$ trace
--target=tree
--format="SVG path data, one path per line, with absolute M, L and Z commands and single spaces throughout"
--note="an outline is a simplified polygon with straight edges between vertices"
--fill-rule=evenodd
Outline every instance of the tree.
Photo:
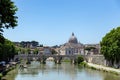
M 93 49 L 97 49 L 94 47 L 86 47 L 85 50 L 90 51 Z
M 40 47 L 43 47 L 43 44 L 40 44 Z
M 30 54 L 31 52 L 30 48 L 27 48 L 27 53 Z
M 79 55 L 77 59 L 77 63 L 79 64 L 84 61 L 84 58 L 83 57 Z
M 101 52 L 109 62 L 108 66 L 109 65 L 112 66 L 115 64 L 113 63 L 118 63 L 120 60 L 120 27 L 119 27 L 115 29 L 113 29 L 103 37 L 101 43 L 100 41 L 101 48 Z
M 5 40 L 5 39 L 1 34 L 0 37 L 0 43 L 3 44 L 4 44 Z
M 33 52 L 34 54 L 38 54 L 39 53 L 39 49 L 35 48 Z
M 37 47 L 39 44 L 39 42 L 35 41 L 31 41 L 32 46 Z
M 51 51 L 52 54 L 57 54 L 57 53 L 53 48 Z
M 32 46 L 33 47 L 37 47 L 39 44 L 39 42 L 35 41 L 23 41 L 21 42 L 20 43 L 21 47 L 26 48 L 30 48 Z
M 17 18 L 19 17 L 15 16 L 17 9 L 17 7 L 13 4 L 15 3 L 10 0 L 0 0 L 0 34 L 2 34 L 3 30 L 3 28 L 8 28 L 6 29 L 11 28 L 15 28 L 13 27 L 17 26 Z
M 17 54 L 16 49 L 13 43 L 10 41 L 6 39 L 5 40 L 4 44 L 1 44 L 0 42 L 0 61 L 4 60 L 5 61 L 9 61 L 9 60 L 14 58 L 14 54 L 15 56 Z

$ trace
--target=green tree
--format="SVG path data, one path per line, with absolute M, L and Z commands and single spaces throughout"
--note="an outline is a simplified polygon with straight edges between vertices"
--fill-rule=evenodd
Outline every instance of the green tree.
M 10 0 L 0 0 L 0 34 L 2 34 L 4 28 L 8 28 L 6 29 L 11 28 L 15 28 L 13 27 L 17 26 L 17 18 L 19 17 L 15 16 L 17 9 L 17 7 L 13 4 L 15 3 Z
M 94 47 L 86 47 L 85 50 L 91 51 L 93 49 L 97 49 Z
M 51 51 L 52 54 L 57 54 L 57 53 L 53 48 Z
M 1 34 L 0 36 L 0 43 L 3 44 L 4 44 L 5 39 Z
M 39 50 L 40 49 L 35 48 L 33 52 L 34 54 L 38 54 Z
M 15 56 L 17 54 L 16 49 L 13 43 L 10 41 L 6 39 L 5 40 L 4 44 L 1 44 L 0 42 L 0 61 L 4 60 L 5 61 L 9 61 L 9 60 L 14 58 L 14 54 Z
M 29 48 L 27 48 L 27 53 L 30 54 L 31 53 L 31 49 Z
M 115 62 L 118 63 L 120 60 L 120 27 L 119 27 L 115 29 L 113 29 L 103 37 L 101 43 L 100 41 L 101 48 L 101 52 L 109 62 L 108 66 L 109 64 L 109 66 L 113 66 L 114 61 Z
M 79 55 L 77 59 L 77 63 L 79 64 L 84 61 L 84 58 L 83 57 Z
M 39 42 L 35 41 L 31 41 L 32 46 L 37 47 L 39 44 Z

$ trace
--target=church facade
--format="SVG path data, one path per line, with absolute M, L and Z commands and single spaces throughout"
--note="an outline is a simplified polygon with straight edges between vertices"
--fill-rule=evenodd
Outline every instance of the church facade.
M 73 32 L 71 36 L 68 41 L 68 42 L 60 46 L 59 50 L 58 48 L 58 53 L 61 55 L 80 55 L 78 54 L 83 55 L 84 55 L 84 45 L 81 43 L 79 43 L 75 35 L 74 34 Z

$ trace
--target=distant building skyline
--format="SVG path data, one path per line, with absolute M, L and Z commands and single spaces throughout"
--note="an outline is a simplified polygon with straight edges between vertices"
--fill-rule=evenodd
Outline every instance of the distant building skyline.
M 78 42 L 77 37 L 73 34 L 75 33 L 72 33 L 70 38 L 69 38 L 68 42 L 65 43 L 56 48 L 55 47 L 56 52 L 60 54 L 61 55 L 93 55 L 100 54 L 100 44 L 85 44 Z

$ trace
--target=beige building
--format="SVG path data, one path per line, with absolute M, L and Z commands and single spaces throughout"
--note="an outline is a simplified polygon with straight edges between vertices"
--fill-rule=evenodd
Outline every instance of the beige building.
M 71 36 L 68 41 L 68 42 L 60 46 L 59 50 L 58 48 L 57 50 L 60 55 L 78 55 L 79 54 L 84 55 L 84 45 L 78 42 L 77 38 L 75 36 L 73 32 Z
M 85 55 L 99 55 L 100 53 L 100 44 L 85 44 L 84 46 L 85 48 L 90 47 L 94 47 L 96 49 L 89 50 L 91 51 L 85 50 Z
M 44 54 L 46 55 L 49 54 L 47 55 L 51 54 L 51 48 L 47 46 L 43 46 L 45 47 L 38 47 L 39 51 L 38 54 Z

